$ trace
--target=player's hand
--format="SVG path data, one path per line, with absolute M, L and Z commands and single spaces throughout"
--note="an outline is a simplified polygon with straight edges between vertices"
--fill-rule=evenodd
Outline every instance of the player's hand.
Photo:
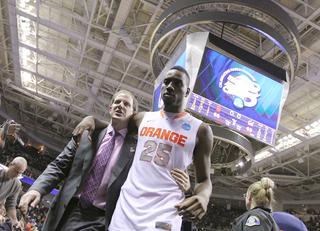
M 39 192 L 35 190 L 31 190 L 29 191 L 21 197 L 19 205 L 19 208 L 25 218 L 28 212 L 28 206 L 30 206 L 32 208 L 36 207 L 36 205 L 40 202 L 41 196 Z
M 6 220 L 6 218 L 4 216 L 0 215 L 0 224 L 4 223 Z
M 80 140 L 81 142 L 81 137 L 84 131 L 88 130 L 88 138 L 91 142 L 92 138 L 91 137 L 95 129 L 95 121 L 93 116 L 87 116 L 78 124 L 72 133 L 73 135 L 73 137 L 78 146 L 79 146 Z
M 184 171 L 180 169 L 174 168 L 175 169 L 171 170 L 171 175 L 175 180 L 181 190 L 185 193 L 189 191 L 191 187 L 190 181 L 189 179 L 189 175 L 186 168 Z
M 185 220 L 193 221 L 200 220 L 205 214 L 207 210 L 207 200 L 199 195 L 195 195 L 186 199 L 180 204 L 175 206 L 179 212 L 179 215 L 182 216 L 182 219 Z

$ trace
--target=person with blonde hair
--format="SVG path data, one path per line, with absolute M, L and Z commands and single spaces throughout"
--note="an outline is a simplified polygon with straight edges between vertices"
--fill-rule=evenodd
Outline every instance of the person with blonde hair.
M 270 214 L 272 205 L 274 202 L 274 194 L 273 189 L 275 186 L 274 182 L 270 179 L 264 176 L 260 181 L 256 182 L 249 186 L 247 192 L 244 196 L 246 201 L 246 207 L 248 211 L 239 217 L 235 219 L 232 225 L 232 231 L 248 231 L 246 230 L 255 231 L 257 230 L 262 231 L 278 231 L 280 230 L 278 226 Z

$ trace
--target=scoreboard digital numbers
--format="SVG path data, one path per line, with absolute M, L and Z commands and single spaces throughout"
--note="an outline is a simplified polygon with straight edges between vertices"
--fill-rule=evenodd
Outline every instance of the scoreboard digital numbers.
M 283 88 L 283 84 L 269 77 L 211 49 L 206 47 L 204 51 L 193 91 L 190 98 L 187 108 L 208 118 L 231 128 L 255 139 L 273 146 L 275 142 L 275 136 L 279 119 Z
M 189 104 L 189 109 L 198 113 L 204 116 L 221 124 L 223 124 L 246 135 L 256 139 L 269 145 L 274 145 L 275 139 L 275 134 L 276 130 L 270 127 L 256 121 L 238 112 L 225 107 L 218 104 L 210 100 L 196 94 L 192 93 Z

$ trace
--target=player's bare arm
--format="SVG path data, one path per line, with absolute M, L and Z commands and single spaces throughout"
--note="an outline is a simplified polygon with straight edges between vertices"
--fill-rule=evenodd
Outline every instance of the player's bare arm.
M 197 139 L 196 146 L 194 152 L 194 157 L 193 161 L 195 173 L 196 181 L 195 191 L 195 195 L 185 200 L 179 205 L 175 206 L 183 217 L 183 219 L 192 220 L 198 220 L 202 218 L 206 212 L 209 201 L 212 191 L 212 186 L 210 176 L 210 171 L 211 163 L 210 158 L 211 152 L 213 145 L 213 136 L 212 131 L 208 124 L 202 123 L 198 131 L 197 135 Z
M 88 139 L 91 140 L 91 137 L 95 129 L 101 129 L 106 127 L 110 124 L 108 122 L 100 120 L 97 119 L 92 116 L 87 116 L 78 124 L 72 133 L 75 141 L 77 141 L 76 142 L 78 146 L 81 140 L 81 137 L 84 131 L 88 130 Z
M 138 129 L 142 121 L 145 114 L 145 112 L 140 112 L 136 114 L 132 116 L 132 117 L 129 122 L 128 127 L 128 131 L 130 131 L 130 133 L 135 135 L 136 133 L 137 135 Z
M 109 124 L 109 122 L 97 119 L 93 116 L 87 116 L 78 124 L 72 133 L 75 140 L 78 146 L 81 140 L 81 137 L 84 131 L 88 130 L 88 139 L 91 140 L 91 137 L 95 129 L 101 129 L 106 128 Z M 139 112 L 141 113 L 134 114 L 130 120 L 128 127 L 128 130 L 130 130 L 130 133 L 137 134 L 137 130 L 144 116 L 145 112 Z

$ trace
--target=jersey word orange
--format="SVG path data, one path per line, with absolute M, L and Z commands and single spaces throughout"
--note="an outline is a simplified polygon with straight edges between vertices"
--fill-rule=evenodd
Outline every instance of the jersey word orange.
M 172 131 L 160 128 L 150 127 L 144 127 L 141 129 L 140 136 L 158 137 L 156 138 L 172 141 L 170 142 L 176 143 L 181 146 L 184 147 L 185 145 L 185 143 L 188 137 L 185 136 Z

